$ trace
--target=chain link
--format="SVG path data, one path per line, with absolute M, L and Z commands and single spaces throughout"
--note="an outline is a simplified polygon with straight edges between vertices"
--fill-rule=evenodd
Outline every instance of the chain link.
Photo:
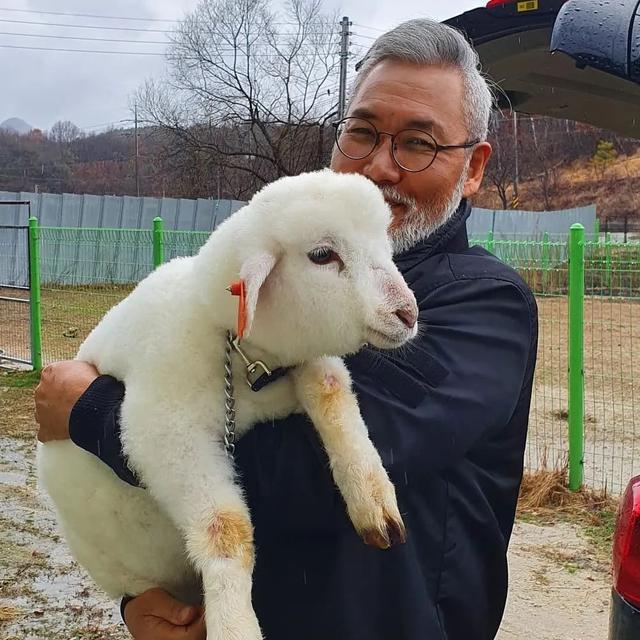
M 233 459 L 235 451 L 235 419 L 236 415 L 233 383 L 231 355 L 233 347 L 233 338 L 231 332 L 227 332 L 227 336 L 225 352 L 225 428 L 224 443 L 227 456 Z

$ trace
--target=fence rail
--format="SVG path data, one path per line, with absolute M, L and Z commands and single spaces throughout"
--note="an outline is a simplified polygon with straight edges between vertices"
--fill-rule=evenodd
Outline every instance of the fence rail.
M 571 488 L 577 488 L 582 483 L 619 493 L 631 475 L 640 471 L 640 243 L 616 243 L 609 234 L 600 239 L 585 239 L 584 229 L 572 229 L 573 240 L 545 235 L 540 239 L 523 241 L 494 240 L 491 234 L 473 240 L 517 270 L 537 297 L 541 329 L 525 464 L 531 470 L 570 463 Z M 40 252 L 42 358 L 44 362 L 73 357 L 82 341 L 108 309 L 123 299 L 156 266 L 177 256 L 194 255 L 209 237 L 207 232 L 171 231 L 163 228 L 162 220 L 156 219 L 151 230 L 31 227 L 32 242 L 35 241 Z M 29 345 L 28 314 L 8 321 L 15 324 L 12 336 L 22 332 Z M 33 330 L 37 329 L 38 317 L 31 317 Z M 588 238 L 598 238 L 589 230 Z

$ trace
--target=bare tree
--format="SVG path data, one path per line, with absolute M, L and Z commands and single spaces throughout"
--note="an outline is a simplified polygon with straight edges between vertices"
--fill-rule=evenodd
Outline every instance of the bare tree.
M 268 0 L 202 0 L 194 12 L 183 20 L 171 37 L 173 42 L 168 57 L 170 72 L 167 81 L 148 81 L 137 96 L 145 122 L 170 135 L 171 144 L 167 151 L 186 158 L 205 153 L 208 163 L 219 167 L 219 173 L 239 172 L 249 177 L 255 188 L 275 178 L 323 167 L 326 163 L 332 140 L 326 123 L 336 112 L 340 37 L 337 16 L 323 14 L 320 0 L 289 0 L 284 16 L 275 15 Z
M 84 137 L 84 132 L 71 121 L 58 121 L 52 126 L 48 137 L 57 144 L 67 146 L 79 138 Z
M 546 210 L 552 210 L 559 187 L 559 177 L 558 170 L 566 158 L 564 147 L 567 139 L 564 121 L 541 117 L 530 116 L 521 120 L 520 135 L 520 159 L 521 175 L 532 181 L 535 186 L 535 203 L 534 208 L 542 208 Z
M 485 173 L 486 177 L 496 190 L 504 210 L 509 208 L 508 190 L 515 180 L 515 144 L 513 127 L 511 118 L 504 118 L 501 114 L 497 114 L 490 139 L 493 151 Z

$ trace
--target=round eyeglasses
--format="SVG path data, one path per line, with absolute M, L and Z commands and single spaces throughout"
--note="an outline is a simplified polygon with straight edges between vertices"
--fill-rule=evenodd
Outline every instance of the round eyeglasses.
M 394 134 L 378 131 L 372 123 L 365 119 L 357 117 L 348 117 L 332 124 L 335 128 L 335 141 L 340 152 L 345 156 L 354 160 L 364 159 L 372 153 L 379 144 L 382 135 L 390 136 L 392 155 L 397 165 L 404 170 L 410 172 L 421 172 L 432 165 L 440 151 L 446 151 L 451 149 L 470 148 L 479 143 L 479 139 L 456 145 L 440 145 L 430 133 L 417 129 L 405 129 Z

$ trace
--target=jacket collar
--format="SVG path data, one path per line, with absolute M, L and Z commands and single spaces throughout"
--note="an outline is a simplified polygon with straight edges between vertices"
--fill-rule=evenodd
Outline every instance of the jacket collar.
M 466 222 L 471 213 L 471 204 L 464 198 L 458 208 L 449 220 L 432 234 L 408 250 L 394 257 L 394 261 L 402 273 L 435 254 L 447 252 L 457 252 L 468 248 L 468 242 Z

